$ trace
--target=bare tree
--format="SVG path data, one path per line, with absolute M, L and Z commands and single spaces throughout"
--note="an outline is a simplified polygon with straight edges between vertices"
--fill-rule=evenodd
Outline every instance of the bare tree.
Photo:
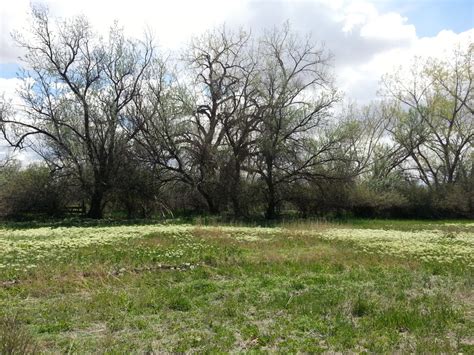
M 16 42 L 26 50 L 23 60 L 27 69 L 23 72 L 24 86 L 20 93 L 26 106 L 23 114 L 1 120 L 6 140 L 16 148 L 22 148 L 27 143 L 57 169 L 67 169 L 77 177 L 90 198 L 88 217 L 101 219 L 105 202 L 105 196 L 113 184 L 113 178 L 121 156 L 135 132 L 125 129 L 128 120 L 124 113 L 126 106 L 139 94 L 145 72 L 153 56 L 153 49 L 149 39 L 144 43 L 126 39 L 117 24 L 111 28 L 108 39 L 104 40 L 95 34 L 84 16 L 51 24 L 47 9 L 33 6 L 31 27 L 28 33 L 15 36 Z
M 182 58 L 186 68 L 180 75 L 181 84 L 172 83 L 172 77 L 166 70 L 163 64 L 157 64 L 154 76 L 148 87 L 147 96 L 137 97 L 134 116 L 141 132 L 136 141 L 147 153 L 151 160 L 161 166 L 178 180 L 197 190 L 205 201 L 210 212 L 215 213 L 219 211 L 222 198 L 222 176 L 228 153 L 227 148 L 229 143 L 235 153 L 241 156 L 245 138 L 238 138 L 236 116 L 238 111 L 242 114 L 245 110 L 243 106 L 248 104 L 244 97 L 249 94 L 245 90 L 251 72 L 250 63 L 245 53 L 245 48 L 250 36 L 242 31 L 233 33 L 222 27 L 192 40 Z
M 325 160 L 325 154 L 332 146 L 332 141 L 316 141 L 317 129 L 324 125 L 330 114 L 330 108 L 339 99 L 333 85 L 333 79 L 329 71 L 330 56 L 323 48 L 315 45 L 310 38 L 301 39 L 290 31 L 289 25 L 285 25 L 283 29 L 267 32 L 260 42 L 260 57 L 262 61 L 259 75 L 260 81 L 258 104 L 261 108 L 261 120 L 258 127 L 257 147 L 251 170 L 257 173 L 265 183 L 267 204 L 266 217 L 271 219 L 276 217 L 280 186 L 305 177 L 315 165 L 322 164 Z

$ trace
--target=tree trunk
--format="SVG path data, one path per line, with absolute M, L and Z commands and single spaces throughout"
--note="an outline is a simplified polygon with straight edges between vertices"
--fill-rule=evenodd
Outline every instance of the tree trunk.
M 99 189 L 95 189 L 92 195 L 90 202 L 90 206 L 87 215 L 88 218 L 97 219 L 102 219 L 103 217 L 103 204 L 104 192 Z
M 231 199 L 232 201 L 232 206 L 234 214 L 234 217 L 238 218 L 243 216 L 241 215 L 243 215 L 240 204 L 240 200 L 238 196 L 238 193 L 235 193 L 233 190 Z
M 267 186 L 267 204 L 266 219 L 272 220 L 277 218 L 276 207 L 277 207 L 275 187 L 275 182 L 273 178 L 273 159 L 270 155 L 266 160 L 267 170 L 267 175 L 265 179 Z
M 219 209 L 217 205 L 214 201 L 211 195 L 208 193 L 202 188 L 198 186 L 198 188 L 197 188 L 199 192 L 206 202 L 206 203 L 208 206 L 208 211 L 212 214 L 217 214 L 219 213 Z
M 132 219 L 134 217 L 135 207 L 133 203 L 129 201 L 127 201 L 125 202 L 125 206 L 127 217 L 127 219 Z
M 276 202 L 275 189 L 272 181 L 267 181 L 268 188 L 267 205 L 266 215 L 266 219 L 271 220 L 273 220 L 277 218 L 276 207 Z
M 240 202 L 241 185 L 240 176 L 240 169 L 241 171 L 240 162 L 236 160 L 235 164 L 232 179 L 232 184 L 231 193 L 230 191 L 231 197 L 232 205 L 235 217 L 240 217 L 243 215 Z

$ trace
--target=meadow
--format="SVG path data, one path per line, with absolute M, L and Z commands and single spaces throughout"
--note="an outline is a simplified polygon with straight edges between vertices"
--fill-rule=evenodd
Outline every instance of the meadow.
M 342 224 L 311 222 L 290 222 L 271 227 L 179 224 L 108 225 L 86 226 L 32 226 L 8 225 L 0 226 L 0 353 L 88 353 L 235 352 L 445 352 L 474 353 L 474 222 L 372 221 L 354 221 Z

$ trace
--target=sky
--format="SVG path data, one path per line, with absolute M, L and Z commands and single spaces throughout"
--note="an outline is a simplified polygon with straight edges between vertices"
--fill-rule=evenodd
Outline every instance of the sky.
M 157 39 L 161 49 L 165 51 L 176 51 L 185 46 L 191 37 L 223 23 L 227 26 L 244 27 L 255 32 L 281 25 L 288 20 L 293 29 L 302 34 L 310 33 L 315 40 L 324 44 L 334 55 L 334 70 L 339 88 L 344 94 L 346 99 L 364 104 L 376 99 L 381 76 L 397 67 L 409 64 L 415 56 L 429 56 L 444 57 L 456 46 L 465 46 L 474 41 L 474 0 L 267 0 L 157 0 L 153 1 L 145 0 L 42 0 L 48 7 L 52 16 L 64 18 L 80 14 L 86 15 L 98 32 L 105 33 L 116 19 L 130 36 L 141 37 L 145 31 L 152 31 Z M 20 30 L 27 25 L 30 0 L 0 0 L 0 93 L 13 100 L 14 104 L 21 105 L 14 91 L 19 82 L 15 75 L 22 64 L 17 58 L 21 53 L 12 40 L 11 31 Z M 0 142 L 0 158 L 5 151 Z M 28 155 L 23 154 L 20 159 L 28 159 Z

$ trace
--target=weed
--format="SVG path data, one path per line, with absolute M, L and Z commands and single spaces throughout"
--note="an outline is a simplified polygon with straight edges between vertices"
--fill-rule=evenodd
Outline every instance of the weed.
M 31 334 L 19 320 L 18 318 L 10 316 L 9 317 L 5 316 L 5 317 L 0 318 L 0 354 L 4 354 L 8 355 L 13 354 L 33 354 L 38 352 L 37 344 L 32 338 Z

